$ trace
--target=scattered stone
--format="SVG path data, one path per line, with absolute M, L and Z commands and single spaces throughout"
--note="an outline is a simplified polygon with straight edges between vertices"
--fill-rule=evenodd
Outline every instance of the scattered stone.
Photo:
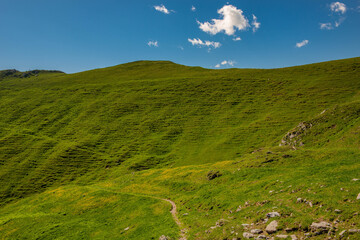
M 349 229 L 348 232 L 351 233 L 360 233 L 360 229 Z
M 297 236 L 296 235 L 292 235 L 290 236 L 292 240 L 298 240 Z
M 296 231 L 299 229 L 295 227 L 292 228 L 287 228 L 284 230 L 288 233 L 291 232 Z
M 360 192 L 357 197 L 357 200 L 360 200 Z
M 302 203 L 303 201 L 303 199 L 301 198 L 297 198 L 297 202 L 296 200 L 297 203 Z
M 309 201 L 306 203 L 311 207 L 313 207 L 313 203 Z
M 240 224 L 245 228 L 249 227 L 249 224 Z
M 257 239 L 267 239 L 266 235 L 261 235 L 257 236 L 256 240 Z
M 264 232 L 260 229 L 252 229 L 251 232 L 253 234 L 260 234 Z
M 346 231 L 347 230 L 344 230 L 338 234 L 340 235 L 338 236 L 343 237 L 345 235 Z
M 272 234 L 270 233 L 275 233 L 277 231 L 278 223 L 275 219 L 274 221 L 270 222 L 269 226 L 268 224 L 265 230 L 267 233 Z
M 285 239 L 288 238 L 288 235 L 277 235 L 276 237 L 281 239 Z
M 207 176 L 208 180 L 212 180 L 218 177 L 222 176 L 222 174 L 218 171 L 211 171 L 209 172 L 208 172 Z
M 254 235 L 251 233 L 244 232 L 243 235 L 243 237 L 247 239 L 254 238 Z
M 169 240 L 169 238 L 167 236 L 163 235 L 161 236 L 160 236 L 159 240 Z
M 334 212 L 337 213 L 341 213 L 342 211 L 338 209 L 335 209 Z
M 241 205 L 236 209 L 236 213 L 237 212 L 241 211 L 242 207 Z
M 354 179 L 351 180 L 353 181 L 360 181 L 360 179 L 358 179 L 354 178 Z
M 123 230 L 126 231 L 130 229 L 130 227 L 128 227 Z
M 313 222 L 310 227 L 312 230 L 317 232 L 322 233 L 326 232 L 332 227 L 330 223 L 323 221 L 322 222 L 318 222 L 320 223 Z
M 217 221 L 216 224 L 217 227 L 221 227 L 227 223 L 228 221 L 229 220 L 221 219 Z
M 269 212 L 271 213 L 267 213 L 266 216 L 270 218 L 276 217 L 280 217 L 280 214 L 277 212 Z

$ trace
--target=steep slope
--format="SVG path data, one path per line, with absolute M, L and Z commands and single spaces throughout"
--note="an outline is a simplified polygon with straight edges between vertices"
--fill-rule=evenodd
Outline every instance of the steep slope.
M 340 102 L 352 101 L 359 96 L 360 83 L 359 78 L 360 58 L 283 69 L 267 70 L 228 70 L 218 71 L 180 66 L 170 62 L 137 62 L 75 74 L 67 75 L 36 76 L 16 79 L 12 78 L 1 81 L 0 88 L 0 106 L 1 110 L 0 127 L 1 170 L 0 174 L 1 192 L 1 200 L 5 201 L 43 190 L 49 186 L 66 183 L 85 175 L 90 178 L 104 177 L 104 170 L 120 166 L 125 171 L 135 171 L 164 166 L 178 166 L 192 164 L 199 164 L 229 160 L 262 147 L 277 145 L 284 133 L 296 124 L 311 117 Z
M 179 203 L 181 215 L 191 212 L 190 217 L 181 217 L 189 228 L 188 237 L 196 239 L 216 239 L 233 236 L 231 227 L 244 223 L 241 219 L 264 226 L 261 213 L 275 207 L 286 213 L 282 222 L 287 227 L 300 224 L 303 236 L 311 221 L 322 219 L 337 219 L 330 212 L 340 204 L 345 210 L 339 230 L 357 222 L 359 216 L 348 217 L 360 210 L 356 202 L 343 199 L 355 199 L 358 188 L 351 178 L 359 178 L 359 146 L 360 57 L 310 65 L 273 70 L 246 69 L 212 70 L 182 66 L 169 62 L 137 62 L 74 74 L 52 73 L 30 75 L 26 77 L 6 76 L 0 80 L 0 199 L 0 236 L 16 238 L 27 231 L 29 238 L 61 236 L 92 218 L 92 230 L 82 225 L 64 238 L 109 237 L 105 223 L 114 226 L 120 221 L 135 226 L 133 231 L 120 231 L 124 226 L 111 233 L 113 237 L 124 236 L 129 239 L 148 239 L 141 233 L 150 218 L 158 219 L 147 233 L 157 239 L 161 232 L 175 238 L 179 232 L 170 215 L 165 214 L 168 206 L 160 204 L 153 212 L 143 213 L 148 217 L 141 219 L 135 213 L 142 210 L 141 201 L 150 207 L 158 201 L 145 201 L 143 197 L 169 198 Z M 294 193 L 299 197 L 310 199 L 332 210 L 310 209 L 301 215 Z M 217 220 L 228 217 L 234 219 L 228 227 L 207 231 Z M 238 205 L 249 201 L 253 204 L 247 210 L 228 216 L 229 211 L 234 212 Z M 56 196 L 56 190 L 77 192 L 76 198 Z M 221 178 L 209 181 L 205 175 L 220 170 Z M 129 200 L 127 194 L 133 197 L 134 205 L 129 206 L 130 212 L 120 207 Z M 87 195 L 90 190 L 91 196 L 82 213 L 81 196 Z M 123 218 L 114 218 L 109 208 L 124 214 Z M 162 229 L 155 229 L 163 220 L 167 223 Z M 340 188 L 348 190 L 343 194 L 335 194 Z M 27 225 L 28 220 L 36 218 L 38 222 Z M 291 221 L 286 217 L 292 213 L 296 215 Z M 103 198 L 115 200 L 101 204 Z M 316 182 L 316 190 L 312 193 L 314 178 Z M 277 180 L 282 181 L 281 186 L 275 187 Z M 334 180 L 328 173 L 338 174 Z M 285 191 L 285 184 L 293 186 Z M 259 203 L 270 200 L 269 205 Z M 65 208 L 67 216 L 61 216 Z M 244 230 L 236 227 L 236 233 Z M 330 188 L 319 187 L 331 184 Z

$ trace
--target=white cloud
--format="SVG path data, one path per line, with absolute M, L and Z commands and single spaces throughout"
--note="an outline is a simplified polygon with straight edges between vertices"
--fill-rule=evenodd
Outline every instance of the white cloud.
M 191 9 L 191 11 L 195 12 L 196 11 L 196 7 L 194 6 L 192 6 Z
M 156 10 L 165 14 L 170 14 L 170 11 L 162 4 L 160 5 L 154 6 L 155 10 Z
M 330 30 L 334 28 L 333 27 L 331 23 L 320 23 L 320 29 Z
M 257 18 L 253 13 L 252 17 L 253 15 L 253 21 L 252 22 L 253 28 L 253 32 L 256 32 L 260 27 L 261 23 L 257 21 Z
M 237 29 L 238 30 L 245 30 L 248 26 L 249 28 L 249 22 L 247 18 L 243 15 L 243 11 L 241 9 L 237 9 L 235 6 L 229 5 L 225 5 L 220 9 L 219 8 L 218 13 L 223 17 L 220 19 L 214 19 L 213 18 L 211 22 L 206 22 L 202 23 L 198 21 L 197 21 L 200 26 L 200 29 L 206 32 L 214 35 L 218 33 L 223 31 L 228 35 L 234 35 Z
M 303 40 L 302 42 L 296 43 L 296 47 L 299 48 L 300 48 L 308 44 L 310 42 L 307 40 Z
M 222 66 L 231 66 L 231 67 L 235 65 L 236 62 L 231 60 L 225 60 L 220 63 L 215 65 L 215 68 L 220 68 Z
M 340 2 L 334 2 L 332 3 L 331 3 L 330 7 L 331 11 L 336 12 L 338 12 L 344 14 L 347 10 L 347 8 L 345 4 Z
M 232 39 L 234 40 L 232 41 L 241 41 L 241 37 L 236 37 Z
M 222 44 L 218 42 L 208 41 L 203 41 L 200 39 L 198 38 L 197 40 L 196 38 L 192 39 L 189 38 L 188 41 L 194 46 L 196 45 L 200 47 L 206 46 L 207 47 L 210 49 L 213 48 L 215 49 L 220 47 L 221 45 Z
M 150 41 L 146 44 L 150 47 L 158 47 L 158 41 Z
M 339 27 L 345 20 L 345 19 L 346 18 L 342 17 L 337 21 L 335 21 L 335 27 Z

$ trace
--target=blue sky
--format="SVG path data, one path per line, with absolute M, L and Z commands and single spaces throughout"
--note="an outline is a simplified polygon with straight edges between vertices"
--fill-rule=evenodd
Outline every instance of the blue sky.
M 360 56 L 360 0 L 337 1 L 313 0 L 240 0 L 227 1 L 217 0 L 100 0 L 0 0 L 0 69 L 16 68 L 20 70 L 39 69 L 58 69 L 69 73 L 110 66 L 137 60 L 167 60 L 186 65 L 210 68 L 225 68 L 229 67 L 248 68 L 273 68 Z

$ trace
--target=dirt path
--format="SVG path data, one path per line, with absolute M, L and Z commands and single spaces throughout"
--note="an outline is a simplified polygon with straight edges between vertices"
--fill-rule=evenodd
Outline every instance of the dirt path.
M 172 201 L 168 199 L 161 199 L 164 201 L 168 202 L 172 205 L 171 212 L 172 216 L 174 220 L 181 230 L 180 236 L 182 237 L 178 240 L 186 240 L 186 229 L 181 228 L 183 227 L 183 226 L 179 219 L 178 220 L 177 212 L 177 208 L 175 202 Z
M 184 227 L 183 229 L 183 225 L 179 219 L 177 215 L 177 208 L 176 203 L 168 199 L 164 199 L 157 197 L 147 195 L 139 194 L 128 193 L 117 191 L 101 188 L 96 188 L 96 189 L 109 192 L 124 194 L 141 197 L 144 197 L 156 199 L 160 200 L 165 201 L 171 204 L 172 207 L 170 211 L 175 222 L 178 226 L 180 229 L 180 239 L 178 240 L 187 240 L 186 235 L 187 230 Z M 91 187 L 87 187 L 90 188 L 91 188 Z M 93 188 L 94 190 L 94 187 L 92 187 Z

